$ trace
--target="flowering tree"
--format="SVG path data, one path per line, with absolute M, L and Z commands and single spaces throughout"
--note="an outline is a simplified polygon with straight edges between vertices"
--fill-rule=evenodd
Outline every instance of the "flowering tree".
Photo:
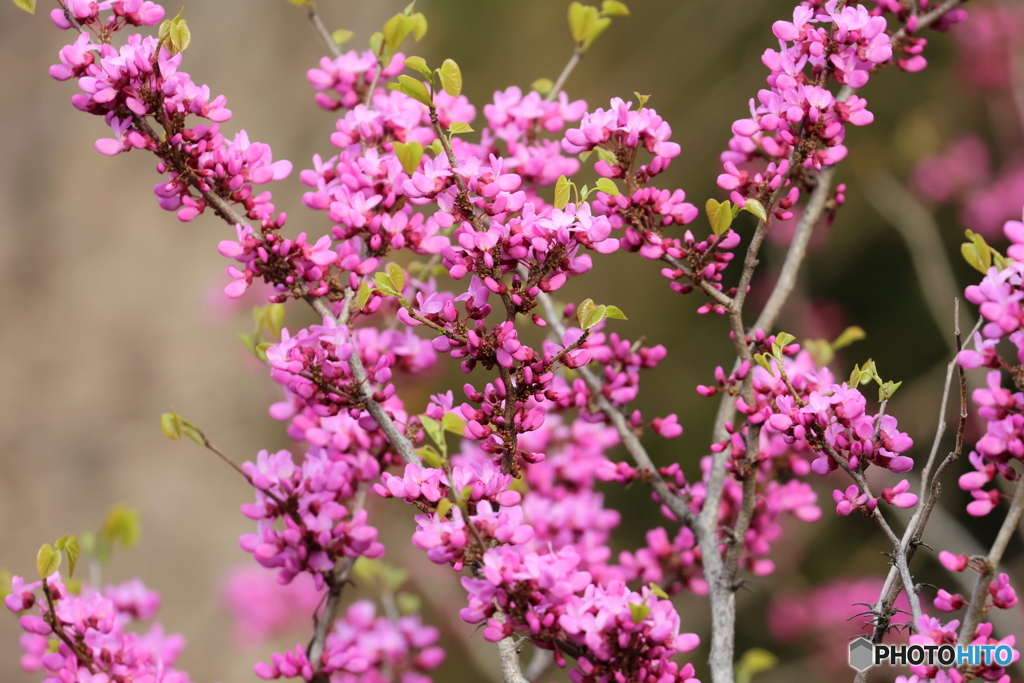
M 965 20 L 960 0 L 854 3 L 806 0 L 771 28 L 778 45 L 763 52 L 768 84 L 750 101 L 750 116 L 734 122 L 717 184 L 729 198 L 704 204 L 710 231 L 694 223 L 701 213 L 681 189 L 660 189 L 656 178 L 681 154 L 669 125 L 639 93 L 598 108 L 569 98 L 564 88 L 577 63 L 612 22 L 630 11 L 620 2 L 568 6 L 574 53 L 558 78 L 496 92 L 475 132 L 477 109 L 462 93 L 462 71 L 451 58 L 435 65 L 401 50 L 427 33 L 427 18 L 411 4 L 370 37 L 368 51 L 341 51 L 349 32 L 326 30 L 313 0 L 299 0 L 328 54 L 307 75 L 317 105 L 338 115 L 332 153 L 299 173 L 305 208 L 326 213 L 331 226 L 325 234 L 291 233 L 265 185 L 286 179 L 294 168 L 242 131 L 229 138 L 220 129 L 233 117 L 226 100 L 181 71 L 191 35 L 186 21 L 148 0 L 60 0 L 49 18 L 71 37 L 49 75 L 78 83 L 73 106 L 102 117 L 112 132 L 94 143 L 101 155 L 148 152 L 157 156 L 157 203 L 186 223 L 209 213 L 232 228 L 217 250 L 229 261 L 227 298 L 263 286 L 269 302 L 256 310 L 257 331 L 242 340 L 284 390 L 268 411 L 298 446 L 236 464 L 199 426 L 172 411 L 160 416 L 165 436 L 189 439 L 228 462 L 254 489 L 255 500 L 240 509 L 256 526 L 239 544 L 282 585 L 309 584 L 310 640 L 254 666 L 260 679 L 425 681 L 444 658 L 436 629 L 397 603 L 400 570 L 375 561 L 386 553 L 377 533 L 384 515 L 415 515 L 412 543 L 432 562 L 457 572 L 466 597 L 459 616 L 497 646 L 505 683 L 539 682 L 557 665 L 577 683 L 696 681 L 696 665 L 677 656 L 697 649 L 700 637 L 682 631 L 673 596 L 685 591 L 707 597 L 711 610 L 708 674 L 717 683 L 751 676 L 752 665 L 736 667 L 736 593 L 747 579 L 773 574 L 772 548 L 784 513 L 811 523 L 823 514 L 808 479 L 842 470 L 846 483 L 832 493 L 837 515 L 872 519 L 887 539 L 891 566 L 862 617 L 867 637 L 879 644 L 904 627 L 914 644 L 1016 644 L 1012 634 L 995 634 L 987 613 L 1018 602 L 1000 562 L 1024 508 L 1013 460 L 1024 458 L 1023 313 L 1024 222 L 1007 222 L 1005 256 L 972 232 L 962 252 L 985 278 L 964 293 L 984 318 L 964 349 L 958 317 L 954 318 L 957 358 L 949 364 L 945 386 L 960 385 L 956 448 L 941 458 L 942 420 L 929 456 L 917 464 L 907 453 L 914 443 L 886 408 L 901 383 L 884 380 L 873 362 L 856 365 L 847 380 L 828 368 L 838 350 L 864 335 L 853 327 L 833 342 L 804 342 L 776 328 L 818 223 L 832 220 L 846 198 L 832 176 L 846 155 L 846 126 L 869 126 L 875 118 L 858 92 L 877 71 L 893 65 L 910 77 L 926 67 L 926 36 Z M 21 617 L 24 668 L 61 683 L 190 681 L 174 664 L 184 642 L 156 625 L 143 634 L 132 623 L 153 618 L 160 598 L 137 581 L 110 587 L 73 581 L 80 553 L 102 556 L 134 535 L 131 514 L 119 510 L 95 538 L 64 537 L 38 551 L 38 582 L 14 575 L 4 603 Z M 654 465 L 648 445 L 683 433 L 678 414 L 645 416 L 633 406 L 643 372 L 665 359 L 665 347 L 624 338 L 626 313 L 612 302 L 555 302 L 566 281 L 590 272 L 594 258 L 620 251 L 638 254 L 637 269 L 656 262 L 671 292 L 698 297 L 698 312 L 719 315 L 736 358 L 696 390 L 719 403 L 711 442 L 697 469 Z M 944 622 L 922 607 L 922 590 L 912 570 L 946 470 L 962 453 L 968 409 L 965 370 L 985 366 L 987 385 L 972 394 L 986 428 L 958 485 L 971 493 L 970 516 L 991 515 L 1005 495 L 993 481 L 1014 482 L 1012 501 L 991 548 L 982 556 L 941 549 L 937 558 L 951 573 L 976 572 L 968 597 L 940 588 L 931 605 L 940 612 L 965 611 L 961 619 Z M 647 532 L 644 544 L 613 559 L 608 540 L 621 515 L 606 507 L 596 484 L 647 486 L 666 523 Z M 797 221 L 781 273 L 756 312 L 746 305 L 763 243 L 774 222 Z M 436 393 L 419 415 L 401 398 L 402 376 L 423 375 L 446 356 L 458 361 L 465 386 Z M 1003 666 L 991 661 L 950 668 L 915 664 L 910 681 L 1010 680 Z M 367 600 L 345 605 L 346 585 L 356 576 L 381 583 L 382 617 Z M 319 321 L 299 330 L 283 328 L 286 304 L 311 306 Z M 258 631 L 261 616 L 249 605 L 241 626 Z M 537 651 L 524 672 L 519 656 L 525 640 Z M 591 187 L 576 179 L 586 164 L 600 177 Z M 914 510 L 900 534 L 893 508 Z M 391 500 L 370 516 L 370 498 Z M 1004 336 L 1019 354 L 1001 355 Z M 919 486 L 900 476 L 917 469 Z M 608 457 L 621 444 L 628 460 Z

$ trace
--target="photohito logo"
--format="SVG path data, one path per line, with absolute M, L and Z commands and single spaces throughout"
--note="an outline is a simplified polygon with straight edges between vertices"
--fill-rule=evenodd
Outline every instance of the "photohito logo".
M 956 665 L 1007 666 L 1013 661 L 1013 649 L 1006 644 L 992 645 L 969 645 L 965 646 L 946 644 L 940 645 L 930 644 L 926 645 L 916 644 L 911 645 L 897 644 L 892 645 L 874 644 L 866 638 L 860 637 L 849 644 L 849 665 L 858 671 L 862 671 L 874 665 L 885 663 L 893 665 L 919 665 L 948 667 Z

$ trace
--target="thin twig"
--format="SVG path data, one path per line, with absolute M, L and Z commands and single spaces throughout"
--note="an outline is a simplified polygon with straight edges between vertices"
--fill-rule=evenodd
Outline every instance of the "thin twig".
M 570 58 L 545 99 L 546 102 L 553 102 L 561 91 L 570 75 L 581 60 L 582 54 L 577 48 Z
M 342 55 L 340 48 L 335 42 L 329 31 L 326 28 L 320 18 L 316 6 L 316 0 L 308 0 L 308 16 L 322 42 L 332 56 L 336 59 Z

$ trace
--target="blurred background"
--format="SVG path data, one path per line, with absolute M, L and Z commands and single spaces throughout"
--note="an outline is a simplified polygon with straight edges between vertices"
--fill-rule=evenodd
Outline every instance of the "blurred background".
M 138 152 L 110 159 L 92 148 L 106 126 L 69 105 L 76 86 L 48 79 L 47 69 L 70 36 L 51 26 L 45 1 L 34 18 L 0 1 L 0 390 L 0 569 L 32 576 L 37 547 L 62 535 L 95 529 L 118 502 L 141 512 L 142 540 L 130 553 L 116 553 L 103 578 L 112 582 L 138 576 L 163 595 L 162 623 L 190 641 L 179 663 L 197 682 L 253 682 L 252 662 L 308 638 L 308 625 L 255 649 L 242 647 L 223 608 L 223 581 L 232 567 L 253 564 L 236 540 L 253 527 L 237 510 L 253 494 L 235 473 L 192 444 L 170 442 L 159 433 L 158 415 L 171 407 L 192 420 L 237 461 L 288 445 L 282 428 L 265 414 L 279 392 L 236 339 L 253 326 L 247 308 L 231 308 L 220 297 L 225 262 L 214 250 L 228 229 L 211 215 L 184 225 L 156 206 L 154 159 Z M 1017 4 L 971 1 L 969 21 L 949 34 L 928 34 L 928 70 L 913 75 L 887 68 L 863 90 L 876 124 L 849 132 L 850 155 L 837 172 L 849 199 L 831 226 L 822 226 L 779 327 L 802 338 L 835 338 L 847 325 L 861 325 L 868 338 L 843 351 L 832 366 L 843 377 L 854 364 L 873 357 L 885 379 L 905 381 L 889 409 L 917 442 L 913 454 L 923 461 L 935 432 L 953 326 L 952 296 L 979 277 L 957 254 L 966 227 L 1003 246 L 1000 227 L 1024 206 L 1024 159 L 1017 50 L 1024 22 Z M 723 196 L 714 183 L 732 120 L 744 117 L 766 74 L 759 55 L 776 44 L 770 25 L 792 16 L 792 0 L 633 0 L 631 17 L 615 20 L 572 75 L 566 90 L 596 107 L 639 90 L 670 124 L 683 151 L 656 185 L 684 189 L 695 205 Z M 302 10 L 282 0 L 201 0 L 185 6 L 193 38 L 183 68 L 227 98 L 234 115 L 224 132 L 243 128 L 296 165 L 290 179 L 274 185 L 275 205 L 292 214 L 289 230 L 321 234 L 330 227 L 325 216 L 301 211 L 299 172 L 317 151 L 329 156 L 334 117 L 315 106 L 304 74 L 324 54 Z M 786 533 L 773 552 L 777 572 L 740 592 L 738 652 L 765 647 L 782 661 L 756 680 L 850 680 L 844 657 L 855 601 L 874 601 L 886 569 L 885 544 L 867 519 L 836 519 L 830 490 L 847 485 L 840 477 L 814 480 L 825 515 L 814 525 L 785 520 Z M 631 317 L 622 334 L 667 346 L 669 359 L 644 378 L 639 407 L 658 415 L 676 411 L 686 431 L 678 440 L 649 439 L 658 462 L 682 461 L 690 471 L 707 451 L 716 400 L 698 397 L 694 385 L 711 383 L 713 368 L 733 361 L 724 318 L 694 314 L 702 299 L 673 295 L 655 264 L 625 253 L 598 260 L 593 276 L 574 281 L 562 297 L 616 303 Z M 461 64 L 467 94 L 479 111 L 495 90 L 557 76 L 572 50 L 563 1 L 419 0 L 431 29 L 414 51 L 435 63 L 449 56 Z M 411 591 L 423 593 L 425 618 L 440 628 L 449 656 L 434 680 L 500 680 L 493 648 L 456 617 L 465 597 L 448 571 L 432 566 L 408 544 L 412 517 L 391 514 L 378 520 L 391 564 L 411 563 Z M 969 499 L 954 485 L 963 463 L 947 476 L 941 508 L 924 539 L 937 548 L 969 553 L 992 541 L 1002 515 L 973 520 L 962 512 Z M 320 0 L 328 29 L 348 28 L 357 34 L 345 49 L 364 49 L 368 36 L 407 1 Z M 641 547 L 645 528 L 662 523 L 646 489 L 606 488 L 609 503 L 624 512 L 615 550 Z M 0 680 L 11 683 L 40 680 L 18 668 L 17 618 L 0 613 Z M 763 301 L 786 251 L 787 225 L 773 226 L 750 301 Z M 677 597 L 685 628 L 708 637 L 707 607 L 703 598 Z M 428 393 L 462 385 L 450 374 L 404 388 L 410 409 L 421 411 Z M 930 552 L 920 552 L 912 567 L 919 579 L 956 591 Z M 1004 566 L 1019 583 L 1024 577 L 1021 541 L 1015 538 Z M 1000 615 L 999 635 L 1024 634 L 1023 612 Z M 310 321 L 298 305 L 287 313 L 292 328 Z M 701 678 L 708 678 L 703 648 L 691 656 Z M 976 313 L 965 305 L 961 325 L 969 330 Z M 703 216 L 692 227 L 699 237 L 710 231 Z M 871 680 L 891 680 L 896 672 L 884 671 Z

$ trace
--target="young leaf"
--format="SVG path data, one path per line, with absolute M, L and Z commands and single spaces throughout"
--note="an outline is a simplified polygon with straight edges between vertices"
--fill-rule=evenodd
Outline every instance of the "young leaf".
M 394 263 L 391 263 L 387 266 L 386 271 L 397 291 L 400 292 L 404 290 L 406 280 L 404 272 L 401 267 Z
M 603 305 L 597 306 L 591 311 L 582 325 L 582 330 L 587 330 L 595 326 L 603 320 L 606 316 L 607 307 Z
M 438 515 L 440 519 L 444 519 L 448 513 L 454 506 L 451 500 L 447 498 L 443 498 L 438 501 L 436 506 L 436 510 Z
M 442 425 L 444 430 L 455 434 L 459 436 L 464 436 L 465 434 L 466 423 L 460 416 L 454 413 L 446 413 L 442 419 Z
M 827 366 L 834 358 L 834 353 L 833 348 L 826 339 L 806 339 L 802 344 L 803 348 L 809 352 L 816 365 L 820 367 Z
M 285 304 L 275 303 L 268 305 L 267 314 L 267 322 L 264 326 L 276 336 L 279 336 L 283 325 L 285 314 Z
M 605 312 L 605 318 L 612 319 L 629 320 L 618 307 L 611 305 L 607 305 Z
M 67 558 L 69 568 L 67 576 L 71 577 L 77 564 L 78 558 L 80 557 L 81 551 L 77 538 L 73 535 L 65 535 L 55 543 L 55 550 L 62 550 Z
M 615 183 L 611 179 L 602 177 L 597 180 L 596 185 L 597 189 L 609 195 L 617 197 L 621 195 L 619 190 Z
M 775 376 L 774 372 L 771 366 L 771 362 L 765 354 L 759 354 L 754 354 L 754 360 L 763 368 L 773 377 Z
M 565 175 L 561 175 L 555 185 L 554 206 L 557 209 L 564 209 L 567 205 L 569 201 L 572 184 Z
M 400 615 L 406 616 L 420 613 L 422 608 L 422 602 L 421 598 L 414 594 L 403 591 L 399 591 L 395 596 L 395 600 Z
M 414 141 L 403 143 L 396 141 L 392 143 L 394 151 L 407 175 L 412 176 L 415 171 L 419 168 L 423 155 L 423 147 L 421 143 Z
M 576 316 L 581 328 L 585 329 L 584 326 L 585 322 L 595 308 L 593 300 L 588 298 L 579 304 L 576 310 Z
M 398 76 L 398 83 L 388 83 L 388 88 L 399 91 L 427 106 L 431 106 L 432 102 L 428 91 L 423 82 L 403 74 Z
M 36 0 L 13 0 L 14 4 L 21 9 L 30 13 L 35 14 Z
M 713 233 L 717 235 L 719 234 L 718 225 L 720 213 L 719 211 L 721 204 L 716 200 L 712 198 L 709 198 L 706 203 L 705 208 Z
M 743 209 L 755 216 L 761 221 L 767 223 L 768 218 L 764 207 L 758 200 L 750 198 L 752 199 L 747 199 Z
M 856 342 L 866 338 L 866 333 L 860 326 L 850 326 L 843 331 L 836 340 L 831 343 L 832 350 L 838 350 L 847 347 Z
M 372 294 L 372 290 L 367 282 L 364 280 L 360 285 L 357 295 L 357 304 L 360 310 L 365 308 Z
M 473 128 L 467 123 L 463 122 L 453 122 L 449 125 L 448 129 L 451 134 L 461 134 L 473 132 Z
M 309 0 L 287 0 L 292 4 L 298 6 L 305 6 L 309 4 Z
M 426 33 L 428 29 L 428 24 L 425 16 L 421 13 L 417 13 L 411 16 L 413 24 L 412 30 L 415 41 L 420 41 Z
M 275 344 L 269 343 L 262 343 L 257 345 L 255 349 L 255 354 L 258 359 L 262 361 L 267 361 L 267 350 Z
M 767 650 L 762 648 L 753 648 L 745 652 L 736 665 L 735 676 L 736 683 L 750 683 L 754 678 L 758 674 L 772 669 L 778 665 L 779 660 L 774 654 Z
M 717 227 L 714 228 L 715 234 L 719 236 L 725 233 L 730 227 L 734 217 L 733 207 L 728 200 L 718 206 L 718 214 Z
M 593 23 L 586 38 L 580 48 L 580 52 L 585 52 L 604 31 L 611 24 L 611 19 L 607 17 L 602 17 L 593 22 Z M 589 8 L 594 10 L 596 14 L 596 8 Z
M 404 65 L 417 71 L 425 78 L 430 78 L 432 71 L 423 58 L 417 56 L 413 56 L 408 58 L 404 61 Z
M 628 16 L 630 13 L 626 5 L 616 0 L 604 0 L 601 9 L 601 13 L 607 16 Z
M 387 296 L 397 296 L 398 292 L 392 282 L 390 277 L 385 273 L 381 272 L 377 272 L 374 276 L 374 280 L 378 291 Z
M 542 95 L 546 95 L 551 92 L 554 85 L 553 80 L 546 78 L 540 78 L 531 83 L 531 89 L 536 91 Z
M 118 542 L 123 548 L 128 549 L 136 544 L 141 534 L 141 529 L 138 512 L 127 508 L 123 505 L 116 505 L 108 515 L 100 531 L 101 536 L 106 539 L 108 543 Z
M 412 30 L 413 26 L 413 22 L 411 18 L 403 14 L 396 14 L 385 23 L 382 30 L 385 46 L 392 52 L 396 52 L 398 48 Z
M 639 624 L 649 615 L 651 608 L 643 603 L 629 603 L 631 618 L 634 624 Z
M 648 585 L 649 588 L 654 594 L 663 599 L 669 599 L 669 595 L 657 584 L 651 581 Z
M 443 459 L 439 452 L 432 446 L 428 445 L 414 450 L 414 453 L 419 456 L 428 467 L 438 469 L 443 466 Z
M 38 574 L 41 579 L 45 579 L 56 572 L 59 568 L 61 563 L 61 553 L 55 550 L 48 544 L 44 544 L 37 553 L 36 566 Z
M 161 429 L 163 433 L 168 439 L 175 440 L 181 440 L 180 424 L 177 415 L 173 411 L 162 414 L 160 418 Z
M 444 431 L 440 422 L 424 414 L 419 416 L 419 419 L 426 432 L 435 443 L 439 445 L 444 443 Z
M 335 45 L 339 47 L 343 46 L 346 43 L 354 36 L 354 32 L 346 29 L 338 29 L 332 33 L 331 38 Z
M 577 43 L 581 43 L 586 37 L 590 22 L 596 19 L 596 8 L 583 6 L 580 2 L 575 1 L 570 4 L 568 12 L 568 20 L 573 40 Z M 591 19 L 591 12 L 595 16 Z
M 638 102 L 638 111 L 642 111 L 645 107 L 646 103 L 650 98 L 650 95 L 642 95 L 638 92 L 634 90 L 634 94 L 637 98 Z
M 439 71 L 441 83 L 444 90 L 447 94 L 453 97 L 458 97 L 461 92 L 463 82 L 460 68 L 454 60 L 449 59 L 445 59 Z
M 596 147 L 595 150 L 599 159 L 604 161 L 613 167 L 619 165 L 619 161 L 615 155 L 609 150 L 602 147 Z
M 781 347 L 785 347 L 790 345 L 796 339 L 793 335 L 783 332 L 781 332 L 776 335 L 775 342 Z

